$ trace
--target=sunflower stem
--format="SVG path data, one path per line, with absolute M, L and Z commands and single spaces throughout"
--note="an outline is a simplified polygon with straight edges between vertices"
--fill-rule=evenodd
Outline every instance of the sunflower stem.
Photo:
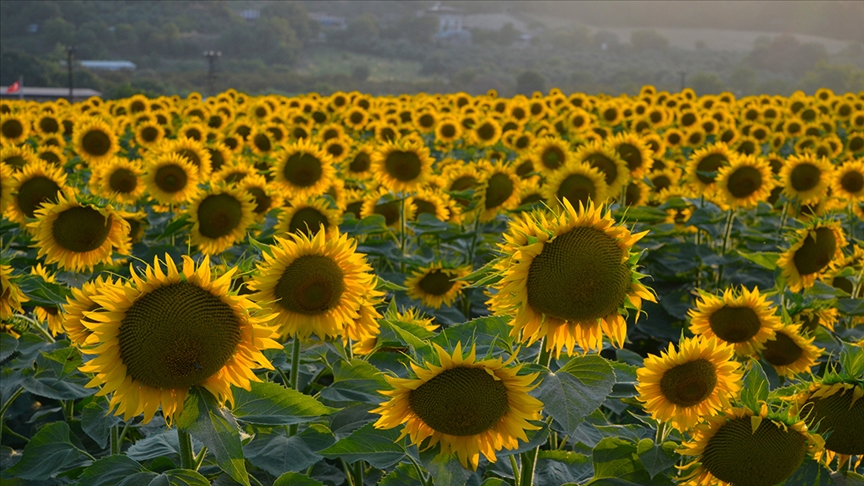
M 850 241 L 855 239 L 855 228 L 853 216 L 853 202 L 850 202 L 847 206 L 847 218 L 849 225 L 849 229 Z
M 784 203 L 781 215 L 780 229 L 782 230 L 785 229 L 785 225 L 787 218 L 789 206 L 789 201 L 784 202 Z
M 195 460 L 193 454 L 191 434 L 179 428 L 177 430 L 180 450 L 181 468 L 186 469 L 193 469 L 195 465 Z
M 197 471 L 201 466 L 206 456 L 207 451 L 207 447 L 203 446 L 199 452 L 199 453 L 194 459 L 194 469 Z
M 547 339 L 548 338 L 544 337 L 541 342 L 540 350 L 538 354 L 537 363 L 548 368 L 551 362 L 551 352 L 547 348 Z
M 112 426 L 110 430 L 110 441 L 109 445 L 110 449 L 110 455 L 118 455 L 120 450 L 119 441 L 119 430 L 118 426 Z
M 354 466 L 354 476 L 356 485 L 363 486 L 364 482 L 364 461 L 360 459 Z
M 24 389 L 19 387 L 12 395 L 2 406 L 0 409 L 0 425 L 5 425 L 4 418 L 5 413 L 14 401 L 16 399 L 23 393 Z M 0 427 L 0 439 L 2 439 L 2 427 Z
M 126 422 L 124 425 L 123 429 L 121 430 L 119 435 L 117 445 L 118 443 L 118 454 L 122 452 L 122 445 L 124 441 L 130 426 L 130 422 Z
M 38 321 L 29 317 L 21 315 L 15 317 L 25 320 L 35 331 L 46 339 L 50 343 L 54 343 L 55 340 L 51 334 L 45 329 L 41 325 Z
M 520 486 L 520 477 L 519 466 L 516 460 L 516 454 L 512 454 L 507 457 L 509 457 L 511 467 L 513 471 L 514 479 L 514 486 Z
M 290 385 L 292 389 L 299 391 L 298 385 L 299 377 L 299 364 L 300 358 L 301 342 L 296 333 L 295 333 L 293 341 L 291 361 L 290 378 Z M 292 424 L 288 426 L 287 432 L 289 437 L 296 435 L 299 429 L 299 424 Z
M 522 465 L 520 473 L 519 486 L 531 486 L 533 485 L 536 462 L 539 452 L 539 446 L 521 454 Z
M 405 272 L 405 260 L 404 262 L 406 243 L 406 211 L 405 202 L 406 200 L 404 196 L 401 201 L 400 224 L 400 248 L 402 257 L 400 260 L 400 269 L 402 274 L 406 273 Z
M 726 225 L 724 229 L 724 236 L 721 249 L 721 256 L 726 256 L 731 238 L 731 234 L 735 215 L 735 211 L 731 210 L 727 211 Z M 717 274 L 716 286 L 719 287 L 722 281 L 723 272 L 725 265 L 720 265 Z

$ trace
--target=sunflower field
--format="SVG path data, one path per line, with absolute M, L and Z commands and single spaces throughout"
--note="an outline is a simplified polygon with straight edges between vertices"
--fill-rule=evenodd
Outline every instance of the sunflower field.
M 231 90 L 203 99 L 200 95 L 65 102 L 0 101 L 0 365 L 0 480 L 5 485 L 415 485 L 419 486 L 848 485 L 864 484 L 864 132 L 863 93 L 746 97 L 663 92 L 646 85 L 636 97 L 550 93 L 510 98 L 460 93 L 372 97 L 358 92 L 255 97 Z

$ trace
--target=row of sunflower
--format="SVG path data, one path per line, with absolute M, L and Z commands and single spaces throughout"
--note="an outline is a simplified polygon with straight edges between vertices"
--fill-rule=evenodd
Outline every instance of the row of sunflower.
M 243 484 L 613 484 L 816 484 L 862 480 L 864 409 L 863 249 L 854 235 L 864 232 L 864 96 L 820 90 L 814 95 L 736 97 L 659 92 L 648 85 L 636 96 L 540 95 L 503 99 L 493 93 L 374 97 L 357 93 L 253 97 L 231 90 L 205 100 L 199 96 L 42 103 L 0 101 L 0 211 L 3 215 L 0 302 L 3 385 L 0 389 L 3 480 L 112 485 L 125 476 L 187 484 L 233 481 Z M 56 462 L 39 459 L 49 445 L 64 456 Z

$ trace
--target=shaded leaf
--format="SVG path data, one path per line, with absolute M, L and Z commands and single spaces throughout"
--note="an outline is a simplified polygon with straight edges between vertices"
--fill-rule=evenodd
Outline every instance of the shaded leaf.
M 540 450 L 538 456 L 535 471 L 535 486 L 557 486 L 567 483 L 574 483 L 581 482 L 591 477 L 593 472 L 593 466 L 591 460 L 588 456 L 570 451 L 560 450 Z
M 303 474 L 291 472 L 280 475 L 273 484 L 273 486 L 324 486 L 324 484 Z
M 769 393 L 769 384 L 768 379 L 761 365 L 755 360 L 751 360 L 750 364 L 751 368 L 744 376 L 741 397 L 742 403 L 754 411 L 758 411 L 760 407 L 759 402 L 767 400 Z
M 0 362 L 2 362 L 9 358 L 16 350 L 18 347 L 18 339 L 10 334 L 3 332 L 5 333 L 0 333 Z
M 674 465 L 677 458 L 674 449 L 676 444 L 669 442 L 662 445 L 656 444 L 650 438 L 645 438 L 640 441 L 638 445 L 638 456 L 641 463 L 652 479 L 659 473 L 668 469 Z
M 234 394 L 235 404 L 233 414 L 238 420 L 248 423 L 259 425 L 286 425 L 309 422 L 336 411 L 322 404 L 310 396 L 274 383 L 264 382 L 252 382 L 250 391 L 235 389 Z
M 158 474 L 148 470 L 138 462 L 123 455 L 112 455 L 96 461 L 85 470 L 78 479 L 80 486 L 148 486 Z
M 430 449 L 420 454 L 421 462 L 433 479 L 435 486 L 463 486 L 473 473 L 470 469 L 465 468 L 454 454 L 450 454 L 438 453 L 436 447 L 434 450 Z
M 90 459 L 85 453 L 74 446 L 70 440 L 70 427 L 64 422 L 56 422 L 47 425 L 38 431 L 25 447 L 22 459 L 16 464 L 6 471 L 7 474 L 27 480 L 44 480 L 54 476 L 59 473 L 90 463 Z
M 244 455 L 249 462 L 275 476 L 288 472 L 306 470 L 324 457 L 316 453 L 320 450 L 331 445 L 335 442 L 335 438 L 325 426 L 313 426 L 294 436 L 288 437 L 280 431 L 276 433 L 259 435 L 252 441 L 244 447 Z
M 105 448 L 108 444 L 111 427 L 115 426 L 123 422 L 121 418 L 108 411 L 108 407 L 103 400 L 87 404 L 83 409 L 81 416 L 82 428 L 86 434 L 94 440 L 100 447 Z
M 375 467 L 383 469 L 392 466 L 401 460 L 405 455 L 406 451 L 402 441 L 398 439 L 400 434 L 397 429 L 381 430 L 375 429 L 373 424 L 367 424 L 319 453 L 324 457 L 334 459 L 342 459 L 349 463 L 353 463 L 359 460 L 365 460 Z
M 598 408 L 606 399 L 610 393 L 615 382 L 615 373 L 612 367 L 604 358 L 594 355 L 573 358 L 555 373 L 550 372 L 540 378 L 544 381 L 531 393 L 544 403 L 544 410 L 556 420 L 568 434 L 572 435 L 583 418 Z

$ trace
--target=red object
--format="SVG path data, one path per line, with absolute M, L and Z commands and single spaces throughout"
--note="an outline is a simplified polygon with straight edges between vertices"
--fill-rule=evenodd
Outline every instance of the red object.
M 20 89 L 20 83 L 17 81 L 7 87 L 6 93 L 14 93 L 19 91 Z

